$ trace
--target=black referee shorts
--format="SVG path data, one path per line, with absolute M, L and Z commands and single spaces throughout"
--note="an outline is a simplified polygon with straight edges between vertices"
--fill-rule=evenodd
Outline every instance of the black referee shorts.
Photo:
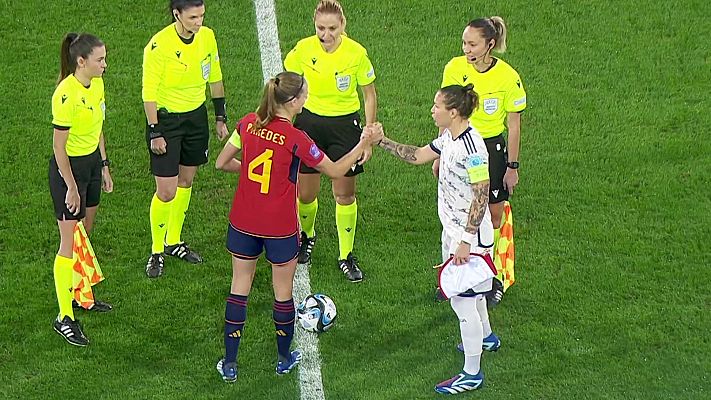
M 73 215 L 67 208 L 65 201 L 68 188 L 59 170 L 55 156 L 52 156 L 49 162 L 49 187 L 54 206 L 54 209 L 57 220 L 80 220 L 84 218 L 86 214 L 86 208 L 98 206 L 100 201 L 101 187 L 101 156 L 98 148 L 92 153 L 85 156 L 69 157 L 70 164 L 73 176 L 77 186 L 80 198 L 80 209 L 78 215 Z
M 497 136 L 484 139 L 489 155 L 489 165 L 490 187 L 489 204 L 496 204 L 508 200 L 509 196 L 509 192 L 504 189 L 503 182 L 504 175 L 507 169 L 507 152 L 506 143 L 503 132 Z
M 151 171 L 154 176 L 163 177 L 173 177 L 179 174 L 179 165 L 188 166 L 199 166 L 208 162 L 209 129 L 206 106 L 203 104 L 195 110 L 183 113 L 170 113 L 163 109 L 158 109 L 158 122 L 157 131 L 161 132 L 167 144 L 167 152 L 161 155 L 157 155 L 150 151 L 149 128 L 146 124 L 146 139 L 150 156 Z
M 336 161 L 351 151 L 359 143 L 362 130 L 360 123 L 360 116 L 358 112 L 342 116 L 328 117 L 315 114 L 304 108 L 302 112 L 296 116 L 294 123 L 295 127 L 306 132 L 317 145 L 332 161 Z M 362 165 L 357 165 L 347 172 L 345 176 L 355 176 L 365 171 Z M 301 163 L 300 172 L 305 174 L 318 173 L 318 171 Z

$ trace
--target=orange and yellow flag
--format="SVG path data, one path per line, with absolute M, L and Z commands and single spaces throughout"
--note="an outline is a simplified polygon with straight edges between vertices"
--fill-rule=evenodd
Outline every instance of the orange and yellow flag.
M 514 267 L 515 256 L 513 224 L 513 217 L 510 203 L 507 201 L 504 205 L 504 210 L 502 224 L 500 230 L 500 235 L 496 244 L 494 262 L 498 273 L 497 278 L 503 282 L 504 292 L 515 282 Z
M 104 277 L 82 222 L 78 222 L 74 231 L 74 243 L 73 250 L 75 263 L 73 269 L 73 279 L 74 299 L 83 307 L 89 309 L 94 303 L 94 299 L 92 286 L 102 281 Z

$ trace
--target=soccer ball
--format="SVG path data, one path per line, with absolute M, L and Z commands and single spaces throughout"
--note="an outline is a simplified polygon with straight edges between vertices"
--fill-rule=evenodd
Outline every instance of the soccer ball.
M 297 317 L 302 327 L 306 330 L 312 332 L 321 333 L 330 329 L 334 324 L 337 314 L 336 307 L 331 298 L 323 294 L 311 294 L 304 299 L 298 306 L 296 310 Z

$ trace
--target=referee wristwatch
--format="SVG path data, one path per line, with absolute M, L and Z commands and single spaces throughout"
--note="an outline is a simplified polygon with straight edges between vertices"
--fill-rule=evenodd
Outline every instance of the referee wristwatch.
M 518 169 L 519 167 L 519 162 L 513 161 L 515 162 L 507 162 L 507 167 L 511 169 Z
M 112 164 L 111 163 L 109 159 L 103 159 L 101 162 L 101 166 L 104 167 L 108 167 Z

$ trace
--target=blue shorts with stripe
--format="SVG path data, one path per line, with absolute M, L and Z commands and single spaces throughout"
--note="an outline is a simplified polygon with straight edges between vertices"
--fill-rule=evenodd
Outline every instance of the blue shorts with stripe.
M 298 232 L 286 237 L 266 237 L 253 235 L 239 230 L 229 224 L 227 235 L 227 241 L 226 246 L 228 251 L 236 258 L 247 260 L 255 260 L 265 251 L 267 260 L 271 263 L 276 265 L 288 263 L 297 257 L 299 250 L 299 237 Z

